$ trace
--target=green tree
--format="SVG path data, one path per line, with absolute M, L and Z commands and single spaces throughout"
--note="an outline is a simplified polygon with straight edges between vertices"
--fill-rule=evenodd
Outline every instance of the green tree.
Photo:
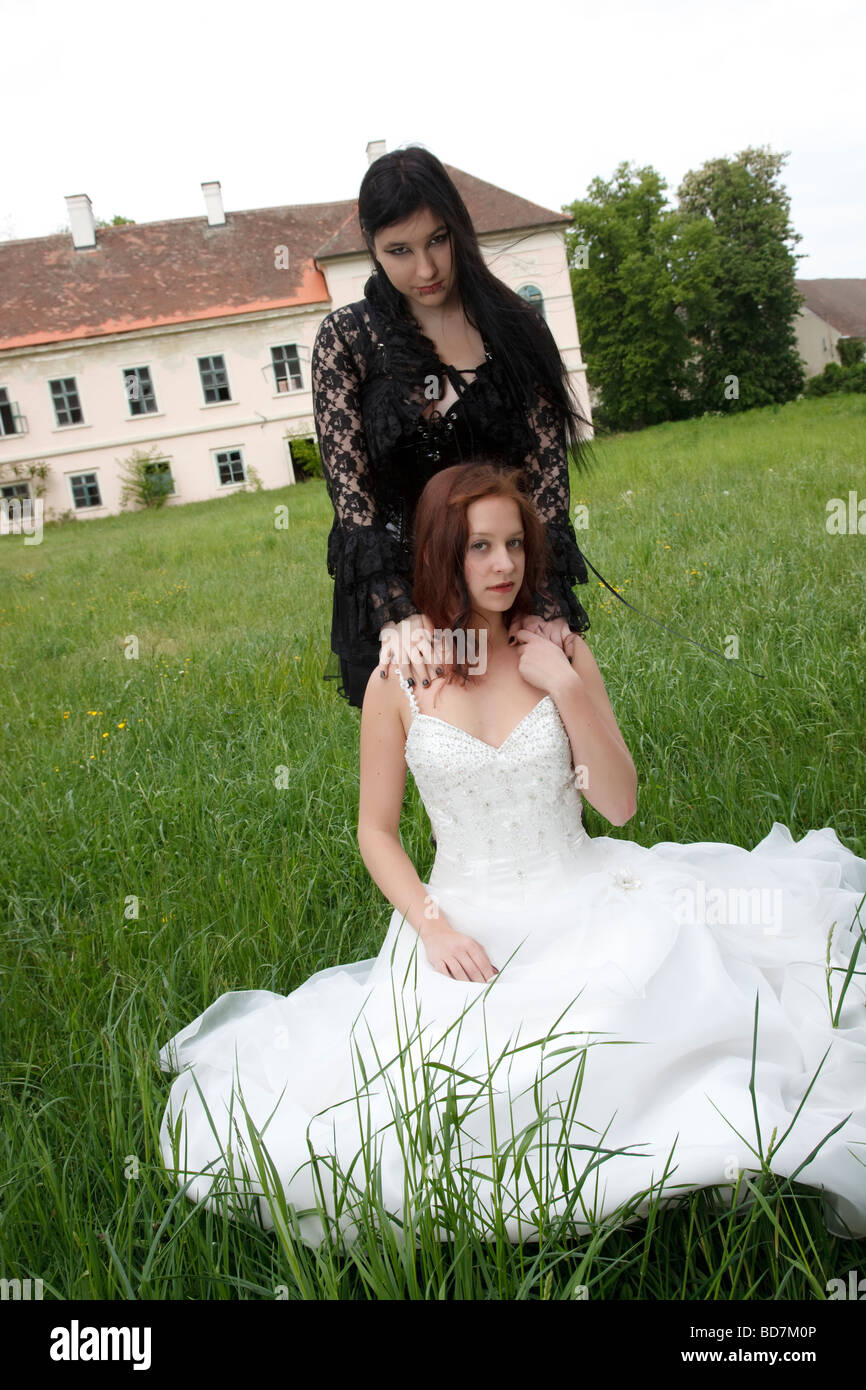
M 790 198 L 778 180 L 787 155 L 749 147 L 732 159 L 715 159 L 686 174 L 678 191 L 679 211 L 686 221 L 712 225 L 714 235 L 706 250 L 706 273 L 714 287 L 710 312 L 690 323 L 690 334 L 699 354 L 699 385 L 695 401 L 704 410 L 742 409 L 791 399 L 803 390 L 804 370 L 797 349 L 794 322 L 802 300 L 795 284 L 797 259 L 792 249 L 801 239 L 790 223 Z
M 666 209 L 665 181 L 650 167 L 637 169 L 624 161 L 608 183 L 596 177 L 589 186 L 587 199 L 575 201 L 569 208 L 576 225 L 566 235 L 571 282 L 589 380 L 601 395 L 593 415 L 600 424 L 615 429 L 634 429 L 690 414 L 696 381 L 689 331 L 693 317 L 704 318 L 711 312 L 715 279 L 710 273 L 708 255 L 713 235 L 710 227 Z
M 842 366 L 847 367 L 862 363 L 864 359 L 864 348 L 866 348 L 866 339 L 854 337 L 840 338 L 837 342 L 837 348 Z

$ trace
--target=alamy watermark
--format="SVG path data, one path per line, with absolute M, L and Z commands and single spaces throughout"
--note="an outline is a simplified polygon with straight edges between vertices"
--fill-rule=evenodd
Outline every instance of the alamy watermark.
M 426 628 L 424 633 L 431 643 L 432 661 L 436 663 L 443 661 L 449 663 L 456 662 L 469 668 L 468 675 L 485 674 L 487 667 L 487 628 L 447 629 L 434 628 L 432 636 Z M 389 643 L 393 658 L 399 666 L 419 660 L 426 661 L 417 634 L 407 642 L 401 640 L 392 628 L 381 640 L 382 644 Z M 399 654 L 394 657 L 395 645 Z
M 9 534 L 24 535 L 24 545 L 40 544 L 43 536 L 43 514 L 44 506 L 43 499 L 19 498 L 0 498 L 0 536 Z
M 828 1300 L 847 1300 L 866 1301 L 866 1277 L 859 1277 L 859 1271 L 852 1269 L 848 1271 L 847 1282 L 841 1278 L 831 1278 L 826 1285 Z
M 760 927 L 764 934 L 771 935 L 782 931 L 783 903 L 783 890 L 779 888 L 708 887 L 704 880 L 697 879 L 694 887 L 676 889 L 675 895 L 675 920 L 682 925 L 698 925 L 749 926 Z
M 151 1365 L 151 1328 L 147 1326 L 100 1326 L 83 1325 L 73 1318 L 68 1326 L 58 1325 L 52 1329 L 49 1356 L 52 1361 L 118 1361 L 131 1362 L 134 1370 L 148 1370 Z
M 856 490 L 849 490 L 847 504 L 843 498 L 830 498 L 826 504 L 825 530 L 832 535 L 848 534 L 853 535 L 866 535 L 866 497 L 859 499 Z
M 0 1278 L 0 1301 L 39 1301 L 43 1300 L 43 1280 L 39 1278 L 32 1279 L 8 1278 Z

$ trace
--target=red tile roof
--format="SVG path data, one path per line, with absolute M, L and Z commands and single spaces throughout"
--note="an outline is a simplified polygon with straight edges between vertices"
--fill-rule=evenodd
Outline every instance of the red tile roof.
M 96 249 L 76 250 L 70 233 L 0 243 L 0 350 L 78 340 L 172 324 L 294 306 L 330 305 L 326 280 L 317 262 L 336 256 L 356 255 L 365 251 L 357 219 L 357 199 L 226 213 L 226 225 L 209 226 L 204 209 L 201 216 L 96 229 Z M 571 216 L 545 209 L 449 165 L 445 165 L 464 199 L 478 234 L 571 223 Z M 274 265 L 279 245 L 288 248 L 288 270 Z
M 828 278 L 815 280 L 797 279 L 795 284 L 805 298 L 806 307 L 833 326 L 842 336 L 866 337 L 866 278 L 835 279 Z
M 96 229 L 97 248 L 77 251 L 70 233 L 0 244 L 0 347 L 7 348 L 94 337 L 265 309 L 329 302 L 325 278 L 314 264 L 315 249 L 334 229 L 351 205 L 324 204 L 227 213 L 226 225 L 210 226 L 205 213 L 198 217 Z M 288 270 L 275 267 L 276 247 L 288 247 Z

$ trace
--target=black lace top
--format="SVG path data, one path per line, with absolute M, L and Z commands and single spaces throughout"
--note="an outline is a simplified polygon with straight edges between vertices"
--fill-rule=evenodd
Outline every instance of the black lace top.
M 541 394 L 529 414 L 515 406 L 499 366 L 485 341 L 486 359 L 467 380 L 456 367 L 444 365 L 412 316 L 396 321 L 376 303 L 374 275 L 362 300 L 331 312 L 319 326 L 312 353 L 312 391 L 317 435 L 327 487 L 335 514 L 327 545 L 328 572 L 335 580 L 331 647 L 336 654 L 354 662 L 378 657 L 380 627 L 413 614 L 411 528 L 418 499 L 428 479 L 437 471 L 481 453 L 499 466 L 522 467 L 548 536 L 548 584 L 553 601 L 538 593 L 532 610 L 547 619 L 563 614 L 576 631 L 587 631 L 590 619 L 571 591 L 576 582 L 587 583 L 586 565 L 575 540 L 569 513 L 569 479 L 564 434 L 556 413 Z M 442 399 L 446 372 L 459 397 L 446 413 L 422 416 L 431 398 Z M 429 386 L 434 377 L 439 385 L 434 398 Z

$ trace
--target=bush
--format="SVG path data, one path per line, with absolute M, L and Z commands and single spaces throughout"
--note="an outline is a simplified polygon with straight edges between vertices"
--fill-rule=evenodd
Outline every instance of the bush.
M 850 366 L 847 370 L 846 379 L 841 388 L 845 392 L 866 392 L 866 362 L 860 362 Z
M 806 396 L 822 396 L 837 392 L 866 392 L 866 362 L 858 362 L 850 366 L 843 367 L 835 363 L 828 363 L 822 373 L 809 379 L 803 391 Z
M 116 460 L 121 466 L 118 475 L 122 484 L 120 502 L 121 508 L 125 508 L 130 499 L 143 508 L 158 508 L 163 506 L 173 487 L 170 463 L 159 452 L 154 445 L 150 451 L 135 450 L 126 460 Z

